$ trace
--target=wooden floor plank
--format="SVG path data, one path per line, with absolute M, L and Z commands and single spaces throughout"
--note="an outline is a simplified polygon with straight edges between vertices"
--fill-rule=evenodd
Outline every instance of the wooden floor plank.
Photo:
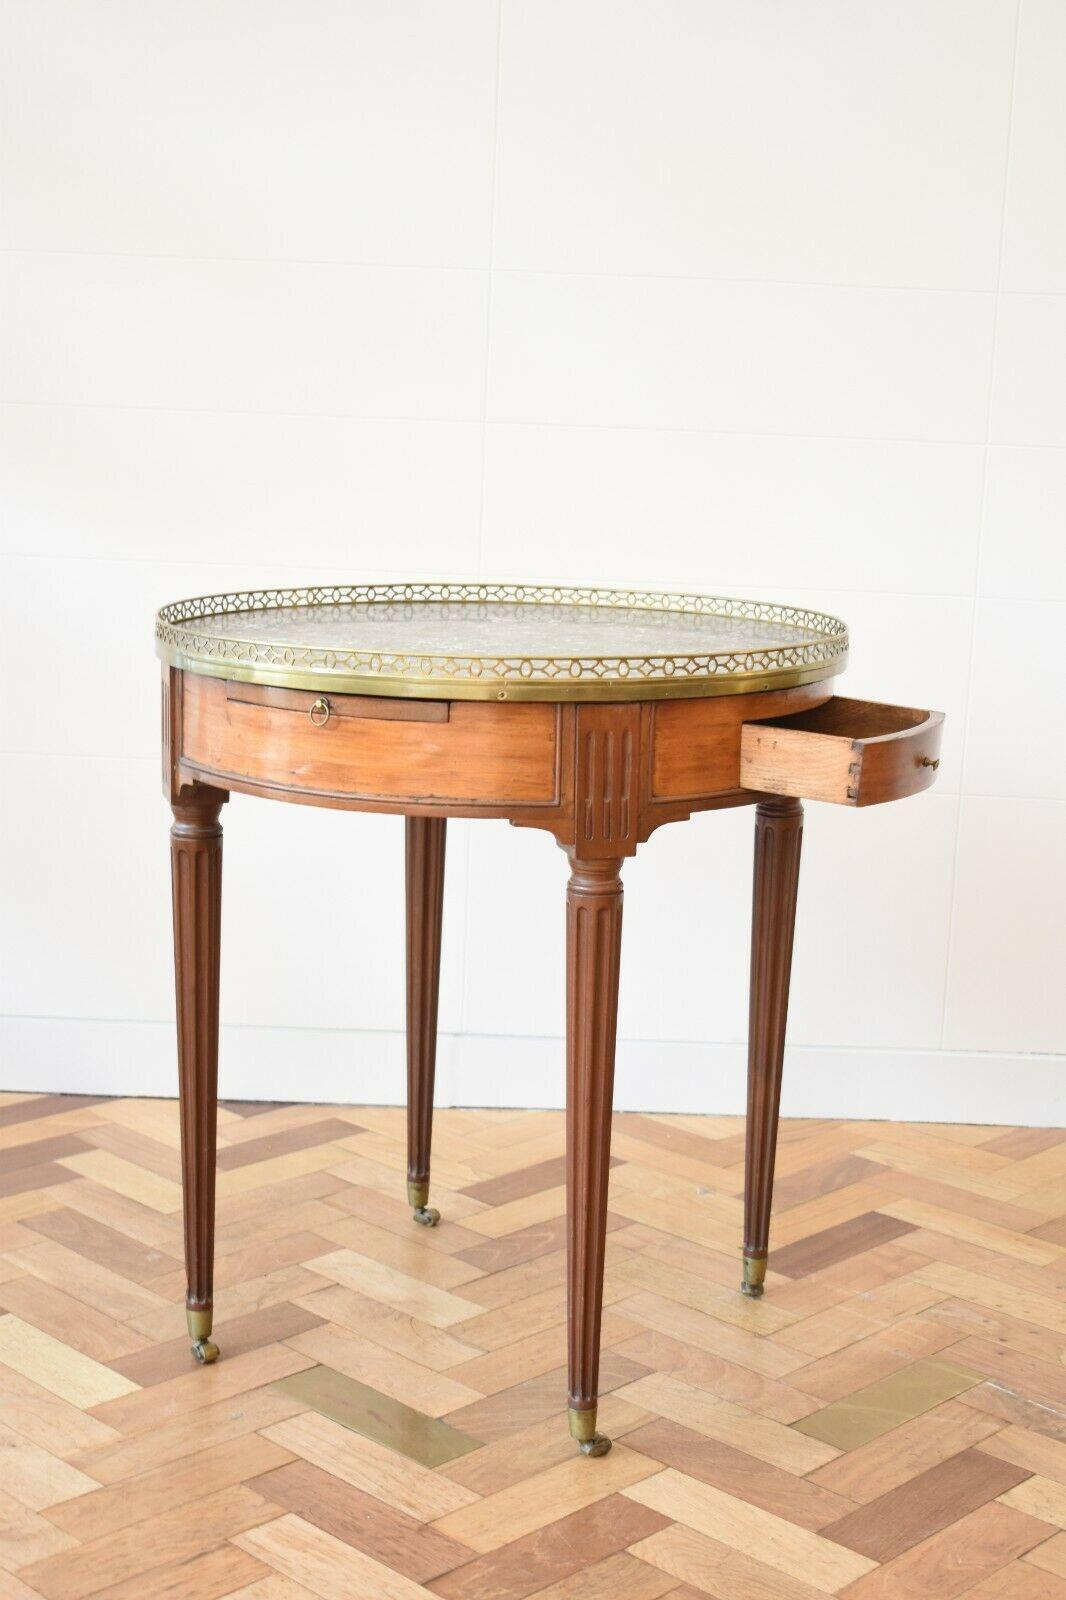
M 114 1436 L 114 1430 L 108 1430 L 112 1440 L 74 1457 L 74 1464 L 102 1484 L 118 1483 L 183 1459 L 213 1445 L 265 1429 L 304 1409 L 298 1402 L 272 1386 L 241 1396 L 239 1407 L 228 1397 L 162 1426 L 132 1437 Z
M 444 1600 L 518 1600 L 568 1578 L 589 1566 L 666 1527 L 667 1519 L 618 1495 L 609 1495 L 582 1509 L 541 1527 L 510 1544 L 472 1561 L 427 1585 Z
M 714 1487 L 671 1469 L 622 1490 L 624 1494 L 672 1519 L 787 1575 L 801 1573 L 809 1586 L 831 1594 L 874 1570 L 875 1563 L 863 1555 L 849 1551 L 825 1538 Z
M 87 1409 L 100 1403 L 136 1393 L 139 1388 L 136 1384 L 20 1318 L 8 1313 L 0 1317 L 0 1363 L 31 1380 L 75 1406 Z
M 1019 1504 L 1006 1494 L 1027 1479 L 1025 1470 L 969 1449 L 951 1457 L 822 1529 L 825 1537 L 868 1556 L 879 1563 L 885 1563 L 989 1501 L 1005 1497 L 1007 1504 Z M 1039 1515 L 1028 1502 L 1019 1508 Z
M 185 1316 L 179 1118 L 174 1101 L 0 1095 L 0 1171 L 0 1507 L 0 1600 L 413 1600 L 708 1600 L 814 1600 L 835 1593 L 873 1600 L 1066 1600 L 1066 1130 L 798 1120 L 782 1122 L 766 1295 L 753 1301 L 738 1293 L 745 1146 L 743 1118 L 624 1114 L 615 1119 L 598 1421 L 615 1446 L 599 1460 L 579 1456 L 567 1430 L 565 1140 L 559 1112 L 445 1110 L 436 1115 L 432 1193 L 443 1219 L 432 1231 L 414 1227 L 406 1200 L 403 1108 L 254 1105 L 221 1107 L 214 1324 L 222 1360 L 201 1369 L 191 1357 Z
M 921 1360 L 900 1371 L 866 1386 L 793 1424 L 795 1431 L 846 1450 L 855 1448 L 980 1382 L 980 1374 L 939 1357 Z
M 76 1547 L 76 1542 L 43 1517 L 0 1489 L 0 1569 L 11 1571 L 51 1558 Z
M 47 1519 L 82 1542 L 102 1538 L 137 1523 L 146 1522 L 176 1507 L 191 1507 L 202 1500 L 284 1466 L 293 1459 L 291 1453 L 255 1432 L 192 1454 L 178 1464 L 167 1465 L 117 1485 L 101 1486 L 86 1477 L 92 1491 L 49 1506 Z M 191 1521 L 198 1512 L 189 1510 Z
M 248 1487 L 266 1499 L 421 1584 L 470 1560 L 469 1547 L 306 1461 L 296 1460 L 248 1480 Z
M 657 1420 L 626 1434 L 627 1447 L 648 1454 L 662 1464 L 725 1491 L 779 1517 L 813 1531 L 840 1520 L 855 1509 L 855 1503 L 796 1474 L 758 1459 L 747 1450 L 699 1434 L 673 1420 Z
M 441 1329 L 428 1322 L 337 1283 L 303 1298 L 299 1304 L 318 1319 L 340 1325 L 435 1372 L 444 1372 L 484 1355 L 484 1349 L 468 1335 L 468 1324 L 459 1324 L 460 1336 L 454 1330 Z
M 301 1306 L 283 1301 L 236 1317 L 219 1317 L 214 1328 L 214 1336 L 225 1345 L 227 1361 L 265 1346 L 286 1340 L 321 1324 L 323 1319 Z M 169 1379 L 185 1376 L 189 1371 L 190 1342 L 187 1332 L 183 1337 L 138 1349 L 134 1354 L 118 1358 L 109 1363 L 113 1368 L 146 1389 Z
M 358 1435 L 329 1417 L 313 1411 L 306 1411 L 263 1430 L 266 1436 L 322 1470 L 421 1521 L 431 1521 L 461 1507 L 476 1503 L 479 1495 L 369 1437 Z
M 785 1572 L 682 1523 L 672 1523 L 660 1532 L 631 1545 L 628 1553 L 684 1582 L 685 1588 L 671 1591 L 672 1600 L 694 1600 L 703 1596 L 713 1596 L 719 1600 L 823 1600 L 825 1591 L 805 1582 L 800 1572 Z
M 758 1415 L 736 1403 L 724 1402 L 669 1374 L 655 1372 L 619 1390 L 620 1397 L 726 1444 L 734 1444 L 761 1461 L 800 1475 L 814 1470 L 836 1457 L 837 1448 L 818 1439 L 803 1437 L 795 1428 Z
M 448 1514 L 435 1523 L 436 1528 L 482 1554 L 517 1540 L 592 1503 L 660 1471 L 657 1462 L 617 1444 L 595 1474 L 588 1473 L 586 1459 L 576 1455 L 510 1487 L 484 1497 L 476 1504 Z
M 0 1127 L 7 1128 L 21 1122 L 50 1117 L 60 1114 L 113 1103 L 105 1097 L 55 1094 L 51 1095 L 30 1096 L 10 1102 L 0 1107 Z
M 145 1349 L 151 1341 L 132 1328 L 68 1295 L 64 1290 L 37 1277 L 26 1275 L 0 1283 L 0 1308 L 31 1324 L 66 1345 L 97 1362 L 108 1365 L 117 1359 Z
M 77 1496 L 83 1497 L 97 1487 L 94 1480 L 54 1454 L 31 1442 L 7 1425 L 0 1423 L 0 1491 L 30 1510 L 41 1511 Z
M 1001 1568 L 1045 1541 L 1053 1533 L 1048 1524 L 993 1501 L 964 1517 L 839 1592 L 853 1600 L 954 1600 Z
M 47 1600 L 80 1600 L 135 1577 L 142 1579 L 145 1593 L 152 1593 L 151 1571 L 187 1560 L 276 1516 L 277 1509 L 244 1486 L 229 1487 L 198 1505 L 192 1518 L 183 1506 L 86 1543 L 23 1568 L 20 1576 Z
M 170 1565 L 153 1569 L 150 1575 L 151 1600 L 221 1600 L 237 1593 L 248 1595 L 251 1585 L 260 1582 L 270 1569 L 247 1553 L 227 1542 L 189 1560 L 181 1559 Z M 146 1585 L 143 1575 L 138 1575 L 97 1592 L 96 1600 L 146 1600 Z M 282 1596 L 274 1596 L 272 1600 L 282 1600 Z
M 428 1592 L 424 1587 L 292 1513 L 234 1538 L 235 1543 L 283 1575 L 305 1583 L 323 1600 L 351 1600 L 352 1594 L 365 1594 L 379 1600 L 425 1600 Z

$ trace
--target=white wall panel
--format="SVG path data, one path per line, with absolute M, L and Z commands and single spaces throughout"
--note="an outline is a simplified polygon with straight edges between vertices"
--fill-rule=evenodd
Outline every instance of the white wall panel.
M 1062 676 L 1063 649 L 1066 638 L 1066 602 L 988 600 L 978 602 L 975 620 L 975 643 L 964 777 L 966 791 L 976 795 L 1066 799 L 1066 741 L 1061 737 L 1066 720 Z
M 559 423 L 961 441 L 984 438 L 992 328 L 992 299 L 982 294 L 679 279 L 503 273 L 494 284 L 490 356 L 489 414 L 493 421 Z
M 1014 0 L 894 0 L 799 0 L 751 7 L 742 0 L 544 0 L 508 0 L 503 9 L 496 260 L 501 266 L 555 270 L 992 288 L 995 283 L 1010 84 Z
M 1063 982 L 1063 880 L 1066 873 L 1066 804 L 1060 801 L 965 797 L 960 816 L 958 866 L 943 1045 L 948 1051 L 973 1049 L 996 1053 L 1007 1049 L 1061 1054 L 1066 1036 L 1066 986 Z
M 379 420 L 342 416 L 142 410 L 98 406 L 13 404 L 5 407 L 7 522 L 5 543 L 8 553 L 213 563 L 223 560 L 255 566 L 257 583 L 304 557 L 331 569 L 331 577 L 457 565 L 474 570 L 481 480 L 481 429 L 477 422 Z
M 20 401 L 212 410 L 239 410 L 458 420 L 480 416 L 483 375 L 486 283 L 484 273 L 263 261 L 14 253 L 6 264 L 7 399 Z
M 808 806 L 785 1106 L 793 1114 L 1062 1121 L 1064 822 L 1066 430 L 1066 118 L 1060 80 L 1066 24 L 1059 0 L 770 0 L 398 0 L 390 5 L 334 0 L 10 0 L 3 19 L 6 238 L 0 749 L 4 762 L 0 936 L 5 1087 L 167 1093 L 174 1087 L 167 820 L 158 780 L 158 685 L 150 615 L 163 600 L 219 588 L 408 575 L 538 577 L 714 589 L 823 607 L 849 620 L 854 647 L 841 692 L 946 710 L 943 765 L 933 794 L 865 813 Z M 236 797 L 225 812 L 223 1086 L 234 1095 L 396 1100 L 403 1096 L 402 824 Z M 732 1111 L 742 1105 L 752 814 L 736 810 L 660 831 L 627 866 L 618 1104 Z M 438 1096 L 443 1103 L 559 1104 L 562 1088 L 564 857 L 546 833 L 462 821 L 449 827 Z M 79 686 L 89 691 L 75 718 L 58 714 Z
M 18 249 L 380 262 L 403 265 L 488 265 L 497 22 L 495 0 L 401 0 L 385 5 L 336 0 L 184 0 L 178 7 L 163 1 L 12 0 L 8 7 L 4 99 L 10 114 L 5 194 L 9 243 Z
M 998 443 L 1066 446 L 1066 387 L 1060 379 L 1066 364 L 1066 295 L 1004 294 L 1001 299 L 997 329 L 996 356 L 992 395 L 991 438 Z
M 981 445 L 723 432 L 492 423 L 486 435 L 485 570 L 552 577 L 571 568 L 578 551 L 588 575 L 632 583 L 635 575 L 721 592 L 744 592 L 753 585 L 881 591 L 890 570 L 900 589 L 925 594 L 962 594 L 971 589 L 976 559 L 984 451 Z
M 1010 177 L 1007 192 L 1003 248 L 1003 288 L 1039 292 L 1066 292 L 1066 211 L 1062 199 L 1066 161 L 1066 97 L 1063 93 L 1063 62 L 1066 58 L 1066 8 L 1057 0 L 1025 0 L 1020 9 L 1012 112 Z
M 1066 517 L 1066 449 L 998 445 L 989 450 L 981 550 L 979 593 L 993 598 L 1066 600 L 1066 539 L 1063 534 Z

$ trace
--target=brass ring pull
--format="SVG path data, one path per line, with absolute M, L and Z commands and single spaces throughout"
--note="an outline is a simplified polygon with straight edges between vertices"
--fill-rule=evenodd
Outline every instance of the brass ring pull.
M 918 757 L 917 765 L 925 767 L 929 767 L 935 770 L 940 766 L 940 758 L 933 759 L 927 756 Z
M 319 696 L 313 703 L 309 709 L 309 718 L 315 727 L 324 727 L 330 718 L 331 712 L 330 702 L 326 699 Z

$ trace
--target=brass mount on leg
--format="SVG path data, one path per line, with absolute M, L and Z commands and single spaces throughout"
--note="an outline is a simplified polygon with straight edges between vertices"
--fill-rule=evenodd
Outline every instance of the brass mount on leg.
M 764 1292 L 764 1282 L 767 1264 L 766 1256 L 754 1256 L 745 1254 L 743 1258 L 743 1278 L 741 1286 L 741 1293 L 753 1298 L 762 1296 Z

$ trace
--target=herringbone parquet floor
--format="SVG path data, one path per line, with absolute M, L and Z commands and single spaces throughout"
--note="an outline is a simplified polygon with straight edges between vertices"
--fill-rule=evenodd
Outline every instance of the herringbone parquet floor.
M 221 1111 L 215 1367 L 194 1367 L 184 1330 L 177 1117 L 173 1102 L 0 1096 L 0 1595 L 7 1600 L 309 1600 L 522 1600 L 698 1600 L 813 1600 L 838 1593 L 854 1600 L 1064 1600 L 1066 1583 L 1066 1131 L 817 1122 L 783 1124 L 767 1297 L 754 1303 L 738 1295 L 743 1143 L 738 1118 L 618 1116 L 615 1128 L 600 1419 L 616 1446 L 599 1461 L 577 1455 L 565 1429 L 562 1118 L 556 1113 L 448 1111 L 436 1115 L 433 1198 L 445 1217 L 435 1232 L 415 1227 L 404 1202 L 401 1110 L 230 1105 Z

